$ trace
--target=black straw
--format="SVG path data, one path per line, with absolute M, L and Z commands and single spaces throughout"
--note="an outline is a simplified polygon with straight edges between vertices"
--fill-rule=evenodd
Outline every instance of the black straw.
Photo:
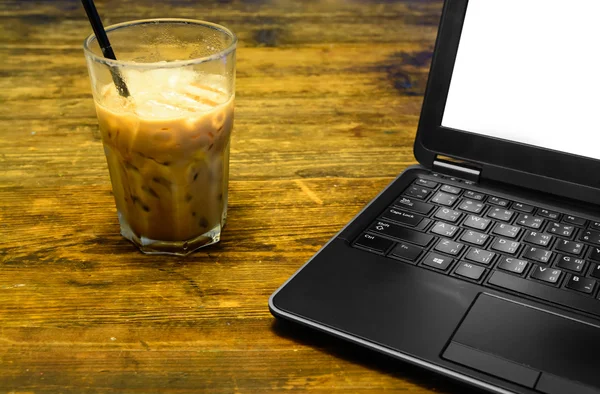
M 101 20 L 94 3 L 93 0 L 81 0 L 100 47 L 105 58 L 108 58 L 113 60 L 117 60 L 106 33 Z M 130 93 L 118 70 L 113 67 L 110 67 L 111 74 L 116 87 L 120 95 L 124 97 L 129 97 Z

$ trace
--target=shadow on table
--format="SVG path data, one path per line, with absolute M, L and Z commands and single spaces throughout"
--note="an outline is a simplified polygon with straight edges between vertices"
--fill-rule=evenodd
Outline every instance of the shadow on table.
M 320 332 L 315 330 L 282 320 L 276 319 L 272 327 L 275 334 L 298 342 L 302 344 L 319 350 L 372 370 L 376 370 L 393 377 L 404 380 L 431 390 L 442 393 L 479 394 L 484 392 L 451 379 L 424 369 L 365 348 L 360 346 Z

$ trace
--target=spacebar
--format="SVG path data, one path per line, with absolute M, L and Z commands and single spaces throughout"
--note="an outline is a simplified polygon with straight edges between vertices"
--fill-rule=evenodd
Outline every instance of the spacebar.
M 578 310 L 600 316 L 600 301 L 563 290 L 554 288 L 528 280 L 523 279 L 503 272 L 495 271 L 489 280 L 489 284 L 520 293 Z

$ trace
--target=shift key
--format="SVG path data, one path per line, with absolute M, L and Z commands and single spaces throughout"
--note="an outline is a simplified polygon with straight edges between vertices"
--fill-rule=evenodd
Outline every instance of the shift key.
M 419 213 L 427 215 L 431 210 L 434 206 L 431 204 L 424 203 L 412 198 L 407 197 L 403 196 L 395 202 L 395 205 L 402 208 Z
M 422 246 L 428 245 L 434 237 L 408 228 L 393 224 L 382 221 L 376 221 L 369 229 L 370 232 L 377 233 L 392 238 L 405 241 Z

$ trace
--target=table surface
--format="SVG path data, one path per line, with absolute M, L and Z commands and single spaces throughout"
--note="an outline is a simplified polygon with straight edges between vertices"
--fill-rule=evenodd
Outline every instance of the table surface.
M 121 237 L 81 46 L 83 38 L 92 31 L 77 0 L 0 1 L 0 52 L 2 60 L 0 86 L 0 372 L 0 391 L 31 392 L 280 392 L 286 390 L 325 392 L 467 392 L 463 386 L 415 367 L 273 318 L 268 309 L 268 297 L 406 166 L 416 163 L 411 152 L 441 9 L 441 1 L 394 0 L 228 0 L 210 1 L 97 0 L 97 5 L 106 25 L 128 20 L 158 17 L 180 17 L 209 20 L 228 26 L 238 34 L 236 117 L 231 151 L 229 220 L 221 242 L 185 258 L 146 256 Z

